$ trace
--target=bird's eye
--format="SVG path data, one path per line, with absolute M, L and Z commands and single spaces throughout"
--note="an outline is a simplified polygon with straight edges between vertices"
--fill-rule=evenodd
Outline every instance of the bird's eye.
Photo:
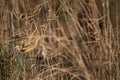
M 25 52 L 26 50 L 25 49 L 21 49 L 20 52 Z

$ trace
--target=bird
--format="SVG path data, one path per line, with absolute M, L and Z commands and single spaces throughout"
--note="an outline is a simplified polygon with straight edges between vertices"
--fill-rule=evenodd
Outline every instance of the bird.
M 17 50 L 20 52 L 24 52 L 25 53 L 29 52 L 37 47 L 38 43 L 40 39 L 40 36 L 38 35 L 32 35 L 32 34 L 25 40 L 21 41 L 21 44 L 16 44 Z

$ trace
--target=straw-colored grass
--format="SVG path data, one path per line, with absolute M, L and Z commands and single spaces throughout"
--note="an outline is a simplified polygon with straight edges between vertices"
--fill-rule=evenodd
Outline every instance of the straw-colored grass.
M 119 43 L 119 25 L 116 25 L 117 30 L 112 26 L 109 7 L 109 0 L 102 0 L 101 3 L 96 2 L 96 0 L 57 0 L 0 0 L 0 80 L 120 80 L 120 74 Z M 117 24 L 117 17 L 116 22 Z

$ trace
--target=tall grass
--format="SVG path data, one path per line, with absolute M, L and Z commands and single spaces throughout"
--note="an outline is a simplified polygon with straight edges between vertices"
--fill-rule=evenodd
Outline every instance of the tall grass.
M 120 80 L 120 71 L 119 48 L 119 29 L 115 29 L 112 24 L 111 21 L 109 6 L 109 0 L 103 0 L 99 3 L 95 0 L 38 0 L 0 0 L 0 80 Z M 118 8 L 116 5 L 116 11 Z M 116 23 L 118 20 L 116 17 Z M 118 25 L 115 27 L 119 28 Z

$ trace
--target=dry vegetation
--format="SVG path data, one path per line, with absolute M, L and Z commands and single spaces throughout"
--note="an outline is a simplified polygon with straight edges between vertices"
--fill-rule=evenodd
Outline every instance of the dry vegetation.
M 120 80 L 120 63 L 119 40 L 120 36 L 119 35 L 118 18 L 116 17 L 116 24 L 113 28 L 110 18 L 109 4 L 109 0 L 51 0 L 0 0 L 0 80 Z M 116 12 L 118 8 L 116 5 Z M 118 16 L 117 12 L 116 16 Z

